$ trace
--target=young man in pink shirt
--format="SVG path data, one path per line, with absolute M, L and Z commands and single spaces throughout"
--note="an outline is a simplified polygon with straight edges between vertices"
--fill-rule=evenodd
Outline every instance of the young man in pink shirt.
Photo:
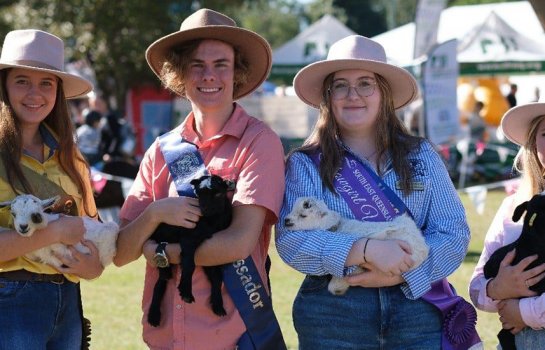
M 208 172 L 236 182 L 236 188 L 232 196 L 233 214 L 231 225 L 204 242 L 196 251 L 195 260 L 197 267 L 193 276 L 194 303 L 186 303 L 180 298 L 177 288 L 180 276 L 180 248 L 178 244 L 166 244 L 165 251 L 169 263 L 175 266 L 161 305 L 161 324 L 151 328 L 146 319 L 158 273 L 153 261 L 159 245 L 148 238 L 161 222 L 193 229 L 201 214 L 197 199 L 179 195 L 158 140 L 154 142 L 144 155 L 137 178 L 120 213 L 122 221 L 115 260 L 116 265 L 121 266 L 136 260 L 143 254 L 147 260 L 143 302 L 143 338 L 151 349 L 285 349 L 281 336 L 267 340 L 267 332 L 260 331 L 270 326 L 278 328 L 275 319 L 252 315 L 270 304 L 268 281 L 265 267 L 272 225 L 276 222 L 284 194 L 284 152 L 278 136 L 262 122 L 250 116 L 234 101 L 253 92 L 268 76 L 271 65 L 271 49 L 265 39 L 253 32 L 237 27 L 235 22 L 225 15 L 203 8 L 184 20 L 179 31 L 159 39 L 148 48 L 145 56 L 150 66 L 165 86 L 191 102 L 192 110 L 183 122 L 170 133 L 194 145 Z M 225 265 L 222 292 L 226 316 L 221 317 L 214 314 L 209 306 L 210 286 L 201 266 Z M 236 272 L 238 287 L 232 292 L 224 276 L 229 267 Z M 250 311 L 241 308 L 236 300 L 237 294 L 250 303 Z M 255 265 L 255 275 L 246 277 L 246 263 Z M 255 319 L 266 319 L 264 325 L 256 325 Z M 251 277 L 253 285 L 247 284 Z

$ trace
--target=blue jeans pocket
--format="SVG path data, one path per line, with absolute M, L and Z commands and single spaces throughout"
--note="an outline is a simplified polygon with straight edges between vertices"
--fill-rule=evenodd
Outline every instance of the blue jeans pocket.
M 4 279 L 0 279 L 0 302 L 8 301 L 16 297 L 25 288 L 29 281 L 13 281 Z

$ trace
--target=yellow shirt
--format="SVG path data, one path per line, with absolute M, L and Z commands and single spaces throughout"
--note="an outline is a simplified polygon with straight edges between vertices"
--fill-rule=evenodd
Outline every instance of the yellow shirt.
M 73 197 L 76 203 L 80 216 L 85 215 L 82 195 L 78 190 L 76 184 L 72 181 L 68 175 L 64 173 L 58 162 L 58 158 L 56 150 L 56 142 L 48 129 L 42 127 L 40 130 L 46 141 L 44 143 L 44 157 L 45 161 L 41 163 L 37 160 L 27 155 L 23 154 L 21 160 L 21 164 L 44 176 L 44 178 L 62 187 L 65 192 Z M 0 262 L 0 272 L 24 269 L 36 273 L 53 274 L 58 273 L 53 267 L 30 260 L 21 255 L 20 257 L 4 262 Z M 12 200 L 16 196 L 6 179 L 0 178 L 0 202 Z M 13 221 L 11 216 L 9 207 L 0 208 L 0 226 L 13 229 Z M 84 180 L 84 184 L 88 189 L 88 193 L 92 193 L 89 174 L 89 171 L 83 163 L 78 162 L 77 168 Z M 87 205 L 91 213 L 96 213 L 96 208 L 94 200 L 91 195 Z M 74 282 L 78 282 L 79 278 L 77 276 L 66 274 L 67 279 Z M 40 184 L 31 183 L 36 188 Z

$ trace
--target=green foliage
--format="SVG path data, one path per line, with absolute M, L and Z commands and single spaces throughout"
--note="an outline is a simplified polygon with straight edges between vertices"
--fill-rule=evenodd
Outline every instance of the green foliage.
M 152 7 L 147 0 L 120 1 L 98 0 L 48 0 L 21 0 L 12 6 L 2 9 L 1 18 L 14 29 L 37 28 L 52 32 L 65 40 L 67 57 L 70 61 L 84 59 L 90 62 L 95 71 L 99 89 L 106 95 L 116 97 L 118 103 L 123 103 L 126 91 L 132 86 L 147 82 L 158 84 L 156 79 L 146 63 L 144 53 L 146 48 L 159 37 L 175 30 L 185 14 L 182 8 L 173 7 L 171 1 L 155 1 Z
M 273 49 L 281 45 L 295 37 L 299 32 L 299 14 L 298 16 L 299 7 L 293 3 L 281 0 L 270 2 L 263 0 L 248 2 L 239 9 L 237 14 L 233 16 L 242 27 L 255 31 L 267 39 Z

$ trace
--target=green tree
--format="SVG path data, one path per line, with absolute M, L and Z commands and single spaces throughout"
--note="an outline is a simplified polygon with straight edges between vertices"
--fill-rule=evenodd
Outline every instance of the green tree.
M 299 33 L 300 23 L 299 17 L 300 7 L 292 1 L 277 0 L 275 1 L 260 0 L 256 1 L 248 1 L 241 6 L 233 16 L 242 27 L 250 29 L 258 33 L 268 40 L 273 48 L 280 46 L 294 37 Z
M 173 6 L 173 1 L 155 0 L 152 7 L 147 0 L 116 1 L 102 0 L 21 0 L 11 6 L 2 8 L 1 18 L 14 29 L 29 28 L 37 28 L 49 31 L 64 39 L 68 60 L 88 60 L 96 73 L 97 87 L 108 97 L 113 97 L 118 107 L 122 107 L 126 93 L 130 87 L 147 83 L 158 84 L 146 62 L 144 53 L 147 46 L 159 37 L 177 29 L 182 18 L 191 8 L 180 6 Z

